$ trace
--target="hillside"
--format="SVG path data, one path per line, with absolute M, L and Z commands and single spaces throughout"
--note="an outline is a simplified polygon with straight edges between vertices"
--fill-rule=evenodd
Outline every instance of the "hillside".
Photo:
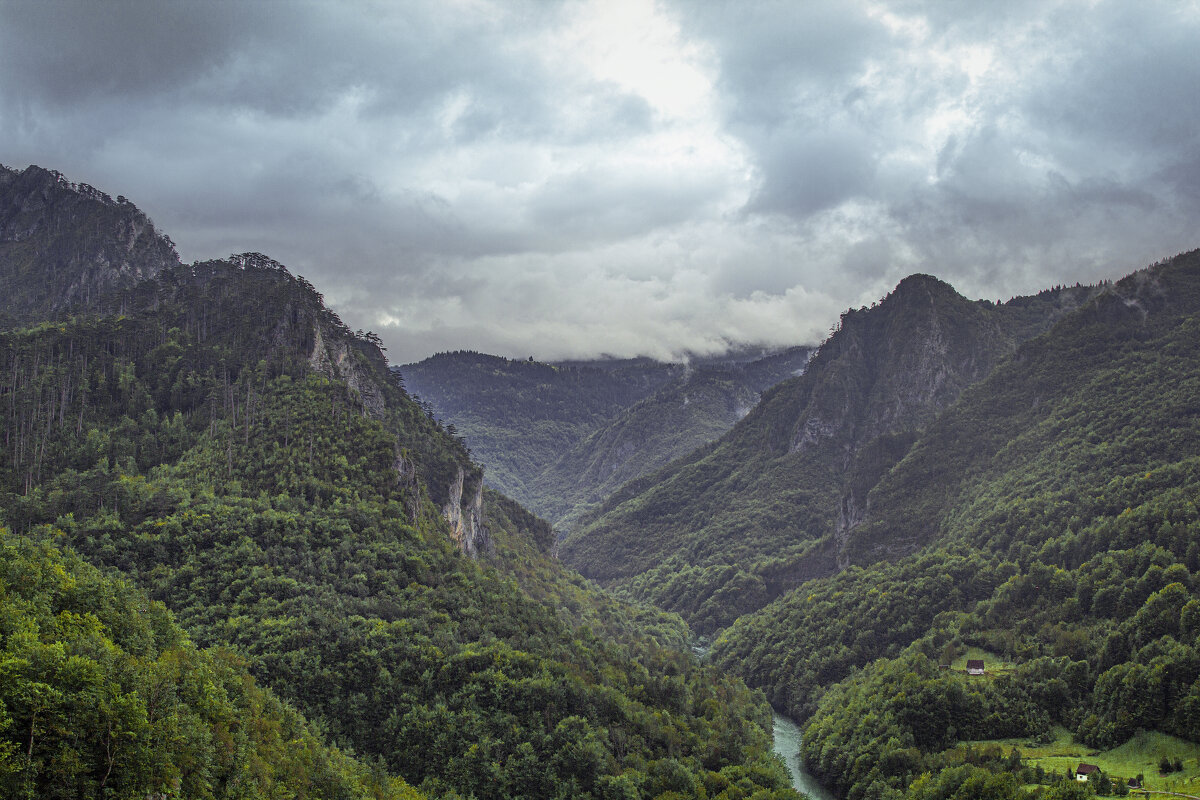
M 569 530 L 576 518 L 600 502 L 625 483 L 663 466 L 670 461 L 715 439 L 730 428 L 757 402 L 759 394 L 738 380 L 730 371 L 700 368 L 667 385 L 644 400 L 622 411 L 615 419 L 592 433 L 543 470 L 537 482 L 546 516 L 555 521 L 559 530 Z
M 197 650 L 164 607 L 125 582 L 107 577 L 71 553 L 0 530 L 0 755 L 0 795 L 13 798 L 142 797 L 166 791 L 182 797 L 306 796 L 414 800 L 425 795 L 324 744 L 297 712 L 257 685 L 242 659 L 225 649 Z
M 687 365 L 656 362 L 647 359 L 578 361 L 553 363 L 514 360 L 470 352 L 440 354 L 399 368 L 407 388 L 464 440 L 486 471 L 487 483 L 511 495 L 563 529 L 622 484 L 658 468 L 723 434 L 754 405 L 763 390 L 803 370 L 810 348 L 793 347 L 775 353 L 756 349 L 734 350 L 724 356 L 696 359 Z
M 549 558 L 550 528 L 511 501 L 483 489 L 480 470 L 459 440 L 416 403 L 396 381 L 374 340 L 348 331 L 312 286 L 263 255 L 247 254 L 226 260 L 165 267 L 66 317 L 0 330 L 0 402 L 5 446 L 0 452 L 0 516 L 22 541 L 50 542 L 127 581 L 169 609 L 199 647 L 229 647 L 254 678 L 319 726 L 322 739 L 352 749 L 369 763 L 381 786 L 414 786 L 431 796 L 516 797 L 656 796 L 667 790 L 725 798 L 760 789 L 765 797 L 793 797 L 783 767 L 769 757 L 769 711 L 761 697 L 682 651 L 686 633 L 678 619 L 615 602 Z M 0 748 L 23 748 L 44 713 L 39 707 L 6 703 Z M 138 763 L 108 751 L 113 780 L 132 780 Z M 288 769 L 288 753 L 270 752 L 253 766 L 263 772 Z M 61 790 L 47 773 L 22 776 L 44 797 Z M 50 273 L 64 263 L 89 264 L 87 251 L 71 251 L 42 266 Z M 69 689 L 69 674 L 55 673 L 39 679 L 51 693 Z M 102 736 L 103 718 L 79 721 L 76 736 Z M 243 748 L 234 728 L 250 719 L 235 706 L 224 730 Z M 76 749 L 79 770 L 95 775 L 94 756 Z M 68 646 L 65 632 L 44 633 L 50 648 Z M 82 209 L 107 203 L 75 188 Z M 150 787 L 170 791 L 165 772 Z
M 1200 429 L 1200 251 L 1142 270 L 1116 283 L 1021 347 L 930 424 L 907 453 L 868 493 L 861 522 L 847 532 L 846 554 L 854 564 L 836 576 L 812 581 L 726 629 L 714 645 L 714 660 L 765 688 L 774 703 L 808 722 L 803 749 L 810 768 L 845 796 L 949 796 L 973 781 L 995 781 L 994 797 L 1017 797 L 1031 776 L 1017 760 L 969 755 L 959 741 L 1013 738 L 1037 742 L 1064 725 L 1082 745 L 1098 750 L 1116 748 L 1144 729 L 1200 742 L 1200 523 L 1200 472 L 1195 447 Z M 1010 666 L 980 680 L 937 667 L 955 661 L 969 647 L 987 654 L 990 666 Z M 1142 770 L 1153 789 L 1165 786 L 1167 779 L 1149 762 Z M 921 790 L 941 793 L 924 795 L 908 785 L 924 771 L 934 776 Z
M 803 375 L 774 387 L 745 419 L 712 446 L 703 448 L 660 471 L 628 484 L 611 497 L 562 544 L 561 557 L 584 573 L 628 595 L 680 612 L 699 631 L 713 631 L 809 578 L 831 573 L 847 562 L 841 539 L 860 513 L 864 495 L 883 472 L 904 455 L 917 433 L 1020 342 L 1087 297 L 1091 289 L 1061 290 L 997 307 L 987 301 L 968 301 L 935 277 L 917 275 L 906 279 L 877 306 L 845 312 L 837 331 L 819 348 Z

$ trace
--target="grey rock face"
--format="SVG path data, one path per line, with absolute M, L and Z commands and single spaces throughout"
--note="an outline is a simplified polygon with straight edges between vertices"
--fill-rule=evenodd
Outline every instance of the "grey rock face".
M 494 544 L 488 531 L 483 523 L 483 482 L 480 478 L 471 490 L 464 492 L 465 471 L 460 466 L 456 478 L 451 487 L 449 499 L 442 512 L 451 528 L 451 536 L 463 553 L 475 559 L 482 554 L 489 554 L 494 551 Z M 464 496 L 468 499 L 464 503 Z
M 119 303 L 119 291 L 180 262 L 172 241 L 158 232 L 147 216 L 123 198 L 114 199 L 88 185 L 68 182 L 61 174 L 32 165 L 21 172 L 0 167 L 0 288 L 0 313 L 15 321 L 51 318 L 74 308 L 90 309 L 102 299 Z

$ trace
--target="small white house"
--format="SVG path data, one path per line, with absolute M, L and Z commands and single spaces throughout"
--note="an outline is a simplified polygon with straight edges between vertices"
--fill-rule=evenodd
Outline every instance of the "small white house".
M 966 666 L 967 675 L 985 675 L 985 667 L 983 659 L 968 659 Z
M 1090 764 L 1081 761 L 1076 771 L 1076 780 L 1080 782 L 1087 782 L 1091 773 L 1097 773 L 1100 771 L 1098 766 Z

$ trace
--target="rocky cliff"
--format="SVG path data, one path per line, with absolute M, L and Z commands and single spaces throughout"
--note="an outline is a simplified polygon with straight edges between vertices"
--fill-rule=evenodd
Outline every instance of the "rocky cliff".
M 476 558 L 483 554 L 490 554 L 494 549 L 492 540 L 483 520 L 484 516 L 483 497 L 484 484 L 481 475 L 474 478 L 471 486 L 467 486 L 467 477 L 465 471 L 460 467 L 449 491 L 449 498 L 443 509 L 443 514 L 449 523 L 452 538 L 464 554 Z
M 120 291 L 180 263 L 172 241 L 158 232 L 148 217 L 122 197 L 114 199 L 88 185 L 68 182 L 61 174 L 35 166 L 19 171 L 0 166 L 0 279 L 9 290 L 0 299 L 0 316 L 14 323 L 55 317 L 68 310 L 94 308 L 101 298 L 120 300 Z

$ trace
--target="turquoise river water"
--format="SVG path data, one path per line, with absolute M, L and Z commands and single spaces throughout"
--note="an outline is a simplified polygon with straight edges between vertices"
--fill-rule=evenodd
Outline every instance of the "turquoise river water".
M 836 800 L 833 794 L 820 785 L 804 768 L 799 757 L 799 752 L 801 741 L 801 731 L 798 725 L 788 717 L 774 713 L 774 751 L 782 756 L 791 774 L 793 787 L 815 800 Z
M 814 800 L 838 800 L 835 796 L 821 785 L 814 777 L 805 770 L 799 756 L 801 740 L 801 729 L 792 719 L 773 711 L 773 750 L 782 757 L 791 775 L 793 787 Z M 703 661 L 707 659 L 709 648 L 707 641 L 694 641 L 691 648 L 698 660 Z

